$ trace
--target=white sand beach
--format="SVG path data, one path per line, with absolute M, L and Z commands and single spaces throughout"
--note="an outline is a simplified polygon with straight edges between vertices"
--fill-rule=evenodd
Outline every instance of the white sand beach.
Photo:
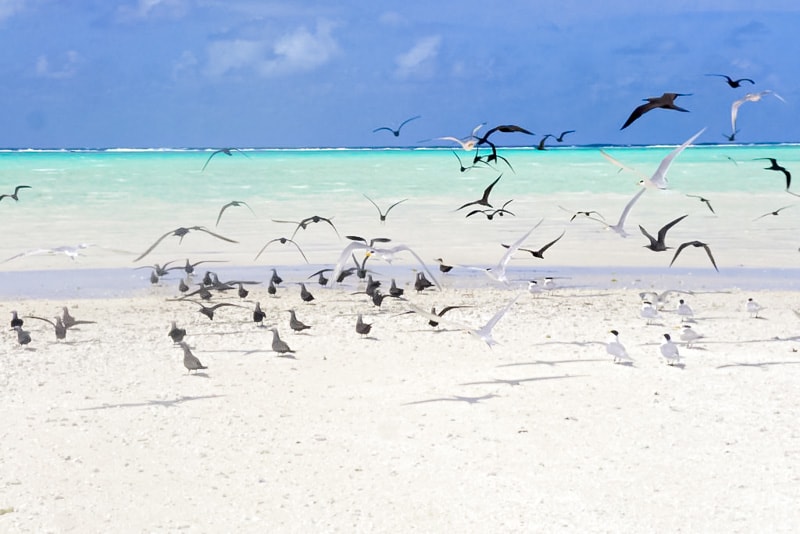
M 800 415 L 795 397 L 800 370 L 800 299 L 796 292 L 716 292 L 671 295 L 653 326 L 639 316 L 639 290 L 621 286 L 607 290 L 562 288 L 536 297 L 526 292 L 494 328 L 495 347 L 451 328 L 432 329 L 421 315 L 407 314 L 408 302 L 388 298 L 379 310 L 352 284 L 340 290 L 308 285 L 316 299 L 307 305 L 299 299 L 297 285 L 285 283 L 274 298 L 255 285 L 247 299 L 225 298 L 246 308 L 220 307 L 212 321 L 197 312 L 197 304 L 165 301 L 175 289 L 149 289 L 127 298 L 4 301 L 3 310 L 52 318 L 65 304 L 76 318 L 97 321 L 68 330 L 67 340 L 58 342 L 47 322 L 24 319 L 33 343 L 18 347 L 14 331 L 5 330 L 0 373 L 4 425 L 0 431 L 0 530 L 7 532 L 464 532 L 641 531 L 791 532 L 800 520 Z M 452 288 L 446 276 L 444 291 L 407 292 L 408 301 L 422 308 L 461 305 L 444 318 L 479 327 L 517 293 L 504 288 Z M 295 352 L 295 359 L 271 352 L 272 333 L 249 320 L 255 299 Z M 190 375 L 182 365 L 182 350 L 166 336 L 173 319 L 188 331 L 186 341 L 207 369 Z M 688 349 L 680 340 L 681 320 L 674 310 L 683 297 L 695 311 L 694 329 L 705 336 Z M 614 364 L 604 345 L 610 329 L 616 329 L 634 364 Z M 668 366 L 658 354 L 664 332 L 679 341 L 681 365 Z M 312 329 L 296 335 L 288 329 L 289 307 Z M 374 326 L 364 339 L 353 329 L 357 312 Z M 749 296 L 764 306 L 759 318 L 750 318 L 743 306 Z

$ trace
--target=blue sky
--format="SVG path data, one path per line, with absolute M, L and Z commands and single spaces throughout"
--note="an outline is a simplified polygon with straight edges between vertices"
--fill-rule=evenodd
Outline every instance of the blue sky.
M 795 0 L 756 2 L 750 0 L 645 2 L 614 0 L 507 1 L 382 1 L 132 0 L 0 0 L 0 69 L 4 127 L 0 131 L 0 147 L 199 147 L 412 146 L 437 136 L 466 136 L 476 124 L 517 123 L 538 134 L 532 139 L 503 135 L 500 144 L 536 144 L 541 134 L 577 130 L 566 141 L 577 144 L 680 143 L 704 126 L 709 128 L 699 142 L 726 142 L 721 133 L 730 133 L 730 103 L 751 91 L 773 90 L 787 101 L 769 97 L 740 107 L 737 142 L 800 141 L 800 64 L 796 32 L 800 25 L 800 3 Z M 691 113 L 655 109 L 621 132 L 621 125 L 642 99 L 665 92 L 693 93 L 675 102 Z M 756 85 L 733 89 L 707 72 L 752 78 Z M 406 125 L 399 138 L 373 128 L 395 125 L 416 114 L 423 117 Z

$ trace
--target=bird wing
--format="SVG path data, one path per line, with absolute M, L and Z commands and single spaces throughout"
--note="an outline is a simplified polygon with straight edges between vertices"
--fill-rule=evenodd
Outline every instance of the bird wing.
M 624 224 L 633 205 L 646 190 L 647 189 L 643 188 L 635 195 L 634 195 L 624 208 L 620 216 L 618 223 L 614 226 L 621 235 L 625 236 L 624 228 Z
M 654 103 L 650 101 L 635 108 L 628 118 L 624 124 L 620 129 L 623 130 L 626 128 L 645 113 L 658 106 Z
M 675 225 L 689 215 L 688 214 L 683 216 L 679 217 L 665 225 L 659 230 L 658 235 L 658 242 L 663 244 L 666 236 L 666 233 Z
M 639 224 L 639 228 L 643 235 L 649 239 L 650 243 L 650 247 L 656 247 L 658 242 L 655 238 L 651 235 L 640 225 Z
M 565 232 L 566 231 L 562 231 L 562 233 L 559 237 L 548 243 L 538 250 L 538 255 L 543 255 L 543 253 L 557 242 L 564 236 Z
M 681 145 L 668 154 L 661 162 L 655 173 L 653 175 L 649 180 L 652 184 L 661 189 L 667 189 L 667 182 L 666 175 L 674 159 L 679 155 L 707 129 L 704 127 Z
M 397 129 L 398 131 L 406 124 L 411 121 L 421 118 L 421 117 L 422 116 L 418 115 L 407 119 L 400 124 Z
M 43 321 L 44 321 L 50 324 L 54 327 L 56 326 L 56 323 L 53 321 L 52 320 L 41 317 L 35 316 L 24 316 L 27 318 L 37 319 Z
M 221 208 L 221 209 L 218 215 L 218 217 L 216 221 L 215 226 L 218 226 L 218 224 L 224 211 L 229 207 L 233 206 L 235 202 L 231 202 L 226 204 Z
M 148 249 L 135 259 L 132 261 L 134 262 L 138 261 L 147 255 L 167 237 L 175 233 L 175 229 L 166 233 L 156 240 Z
M 719 272 L 719 270 L 717 266 L 714 258 L 711 252 L 710 247 L 706 244 L 705 244 L 700 245 L 704 248 L 712 264 L 717 272 Z
M 388 214 L 392 209 L 393 208 L 399 204 L 400 204 L 408 200 L 409 199 L 404 199 L 397 202 L 396 202 L 388 207 L 385 214 L 384 213 L 384 217 L 388 215 Z
M 514 253 L 516 253 L 522 244 L 529 236 L 543 221 L 542 219 L 535 225 L 516 241 L 509 246 L 505 254 L 501 258 L 496 267 L 504 273 L 507 265 Z
M 600 151 L 601 155 L 607 159 L 608 161 L 617 166 L 622 170 L 625 170 L 633 173 L 637 175 L 644 180 L 650 179 L 645 175 L 637 170 L 622 163 L 601 149 Z
M 481 200 L 485 202 L 490 205 L 488 201 L 488 198 L 493 188 L 500 179 L 502 176 L 502 172 L 484 191 Z
M 201 172 L 204 171 L 208 164 L 214 156 L 224 151 L 220 149 L 221 150 L 215 150 L 207 159 L 204 165 L 201 170 Z
M 486 342 L 490 347 L 496 343 L 491 336 L 492 330 L 497 323 L 510 309 L 520 297 L 523 294 L 520 292 L 513 298 L 486 323 L 486 324 L 479 328 L 470 330 L 470 333 Z
M 375 133 L 382 130 L 386 130 L 392 132 L 393 134 L 395 130 L 391 129 L 393 128 L 385 127 L 380 127 L 373 130 L 373 133 Z
M 347 262 L 355 249 L 365 249 L 369 250 L 371 247 L 364 242 L 357 241 L 353 241 L 344 248 L 338 259 L 336 264 L 333 269 L 330 279 L 333 280 L 337 280 Z M 348 236 L 346 237 L 353 238 L 357 236 Z M 363 239 L 362 237 L 357 239 Z
M 204 227 L 200 226 L 195 226 L 197 227 L 193 227 L 190 229 L 202 231 L 219 239 L 229 242 L 233 243 L 237 243 L 239 242 L 229 238 L 228 238 L 210 231 Z
M 687 246 L 694 245 L 694 241 L 690 242 L 683 243 L 677 248 L 672 260 L 670 263 L 670 268 L 679 255 Z
M 407 251 L 414 256 L 419 263 L 422 268 L 427 274 L 431 279 L 436 286 L 441 290 L 442 289 L 441 285 L 433 274 L 428 269 L 423 261 L 411 248 L 404 244 L 400 244 L 391 248 L 385 249 L 380 249 L 376 248 L 375 250 L 378 254 L 383 253 L 393 254 L 402 251 Z

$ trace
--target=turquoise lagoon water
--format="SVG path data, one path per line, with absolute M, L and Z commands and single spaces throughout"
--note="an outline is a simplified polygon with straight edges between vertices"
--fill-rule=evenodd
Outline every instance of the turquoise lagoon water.
M 602 231 L 602 225 L 577 221 L 569 225 L 570 210 L 599 209 L 611 223 L 637 188 L 638 176 L 615 167 L 601 156 L 600 149 L 646 175 L 651 175 L 673 146 L 621 147 L 555 147 L 541 152 L 530 147 L 498 149 L 514 169 L 501 162 L 492 168 L 483 165 L 461 173 L 455 153 L 468 165 L 474 153 L 446 148 L 246 150 L 211 157 L 213 149 L 89 150 L 0 150 L 0 190 L 10 193 L 18 183 L 32 186 L 20 192 L 20 202 L 0 201 L 0 218 L 5 229 L 0 258 L 10 258 L 22 252 L 80 243 L 94 244 L 77 261 L 40 255 L 23 256 L 0 264 L 5 295 L 16 285 L 12 275 L 47 270 L 121 269 L 130 274 L 133 259 L 166 232 L 181 226 L 200 225 L 241 242 L 237 249 L 208 236 L 165 239 L 141 264 L 206 253 L 230 262 L 230 268 L 281 265 L 305 270 L 305 263 L 293 250 L 271 245 L 257 262 L 254 255 L 269 239 L 292 234 L 295 226 L 276 223 L 272 219 L 296 221 L 315 214 L 332 218 L 340 234 L 385 235 L 420 250 L 426 262 L 453 249 L 456 259 L 489 266 L 498 258 L 497 241 L 511 241 L 542 219 L 543 240 L 568 227 L 568 237 L 559 245 L 567 254 L 560 257 L 553 246 L 554 264 L 536 264 L 535 268 L 580 268 L 601 265 L 649 268 L 666 267 L 667 261 L 642 253 L 638 223 L 655 233 L 660 225 L 683 213 L 691 213 L 696 236 L 687 235 L 676 239 L 714 238 L 717 255 L 729 273 L 736 269 L 778 269 L 782 278 L 793 278 L 799 241 L 795 237 L 800 210 L 788 209 L 778 217 L 754 221 L 761 213 L 797 203 L 797 198 L 786 194 L 784 174 L 763 169 L 770 164 L 757 158 L 775 158 L 788 169 L 800 169 L 800 144 L 777 145 L 704 145 L 688 147 L 673 163 L 669 175 L 670 191 L 648 193 L 632 212 L 628 229 L 632 239 L 621 240 Z M 348 241 L 336 237 L 331 228 L 310 227 L 294 236 L 314 265 L 331 266 Z M 499 206 L 509 199 L 516 216 L 488 220 L 479 214 L 467 219 L 455 208 L 480 197 L 484 188 L 502 173 L 502 178 L 492 192 L 492 204 Z M 405 198 L 382 225 L 364 193 L 385 207 Z M 233 200 L 247 201 L 257 216 L 242 208 L 228 208 L 218 227 L 215 223 L 221 206 Z M 714 201 L 717 215 L 687 194 L 703 195 Z M 708 260 L 687 255 L 687 266 L 708 270 Z M 612 252 L 624 245 L 629 254 L 617 257 Z M 743 235 L 749 236 L 747 247 L 736 247 Z M 137 271 L 136 284 L 147 271 Z M 782 251 L 771 258 L 774 247 Z

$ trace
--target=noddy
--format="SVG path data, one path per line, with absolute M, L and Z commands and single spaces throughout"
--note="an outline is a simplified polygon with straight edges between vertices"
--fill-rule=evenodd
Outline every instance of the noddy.
M 743 78 L 735 80 L 728 76 L 723 74 L 706 74 L 706 76 L 712 76 L 721 77 L 726 79 L 726 83 L 732 88 L 737 88 L 741 86 L 741 82 L 748 82 L 754 84 L 755 82 L 751 79 L 747 78 Z
M 704 248 L 712 264 L 717 272 L 719 272 L 713 256 L 709 247 L 707 244 L 696 240 L 683 243 L 677 249 L 669 266 L 671 267 L 678 256 L 685 248 L 689 246 L 696 247 L 700 247 Z
M 228 156 L 233 156 L 233 150 L 249 158 L 247 154 L 236 148 L 223 148 L 213 151 L 207 159 L 201 171 L 201 172 L 205 170 L 207 166 L 213 157 L 220 153 L 224 154 Z
M 273 339 L 271 347 L 273 351 L 277 352 L 281 356 L 287 354 L 291 354 L 295 352 L 289 347 L 287 343 L 283 341 L 280 337 L 277 328 L 272 328 L 271 330 L 273 334 Z
M 202 226 L 194 226 L 190 227 L 181 227 L 166 233 L 156 240 L 148 249 L 135 259 L 132 261 L 137 262 L 148 254 L 165 239 L 170 236 L 176 236 L 180 238 L 179 243 L 180 244 L 185 236 L 191 231 L 195 230 L 204 232 L 216 238 L 233 243 L 239 243 L 232 239 L 222 236 L 211 231 Z
M 291 309 L 287 310 L 290 314 L 289 327 L 295 332 L 300 332 L 306 329 L 310 329 L 311 326 L 305 324 L 301 321 L 297 319 L 295 310 Z
M 389 206 L 385 212 L 382 211 L 375 201 L 374 201 L 369 197 L 365 194 L 361 194 L 375 207 L 379 214 L 379 219 L 381 223 L 385 222 L 386 218 L 391 210 L 396 206 L 408 200 L 409 199 L 403 199 L 394 203 Z
M 18 316 L 18 312 L 16 310 L 12 310 L 11 312 L 12 318 L 10 324 L 11 328 L 20 327 L 24 324 L 24 320 Z
M 13 329 L 16 331 L 18 344 L 25 345 L 29 344 L 32 340 L 29 332 L 24 330 L 23 330 L 21 326 L 15 326 Z
M 305 302 L 310 302 L 314 300 L 314 296 L 307 289 L 304 283 L 301 282 L 299 283 L 300 287 L 300 295 L 301 299 Z
M 294 245 L 300 253 L 306 262 L 310 263 L 302 250 L 296 242 L 289 238 L 284 237 L 280 237 L 271 240 L 266 243 L 258 253 L 254 259 L 255 262 L 258 258 L 263 252 L 271 243 L 278 242 L 282 244 L 290 243 Z
M 191 351 L 189 346 L 185 342 L 181 341 L 179 344 L 183 350 L 184 354 L 183 362 L 189 373 L 199 370 L 207 369 L 207 367 L 202 365 L 200 361 Z
M 561 239 L 564 235 L 566 231 L 562 231 L 561 235 L 554 240 L 548 243 L 539 249 L 535 250 L 523 248 L 521 247 L 517 250 L 530 253 L 535 258 L 543 259 L 544 252 Z M 509 245 L 505 244 L 500 244 L 505 248 L 509 248 Z
M 244 206 L 248 208 L 255 217 L 255 214 L 250 206 L 246 202 L 234 200 L 222 206 L 215 224 L 217 227 L 221 218 L 226 209 L 230 207 L 237 207 Z
M 357 319 L 355 327 L 357 333 L 363 337 L 369 334 L 372 327 L 372 323 L 367 323 L 363 322 L 362 314 L 360 312 L 357 316 Z
M 622 130 L 626 128 L 644 114 L 656 108 L 668 109 L 683 112 L 688 112 L 688 110 L 675 105 L 674 102 L 677 97 L 684 96 L 691 96 L 691 94 L 673 93 L 664 93 L 659 97 L 649 97 L 644 99 L 648 103 L 638 106 L 634 110 L 624 124 L 620 129 Z
M 640 224 L 639 228 L 642 233 L 651 242 L 644 247 L 657 252 L 660 251 L 665 251 L 669 248 L 673 248 L 665 246 L 665 238 L 668 231 L 675 225 L 689 215 L 684 215 L 673 220 L 662 227 L 657 234 L 657 238 L 655 238 L 646 231 Z
M 263 312 L 260 306 L 260 302 L 256 302 L 252 317 L 254 322 L 258 324 L 258 326 L 263 326 L 263 322 L 266 316 L 265 312 Z
M 486 187 L 480 199 L 466 203 L 462 205 L 454 211 L 458 211 L 468 206 L 475 205 L 486 206 L 484 207 L 493 208 L 493 206 L 489 202 L 489 196 L 493 188 L 502 176 L 502 172 L 488 187 Z
M 16 201 L 19 201 L 18 194 L 20 190 L 20 189 L 27 188 L 31 188 L 31 186 L 25 185 L 18 185 L 17 187 L 16 185 L 14 192 L 10 194 L 4 194 L 0 195 L 0 201 L 4 198 L 8 197 Z
M 330 218 L 327 218 L 316 215 L 309 217 L 305 218 L 300 221 L 276 220 L 272 218 L 273 222 L 279 223 L 283 223 L 296 224 L 297 226 L 291 236 L 292 240 L 300 229 L 305 230 L 310 224 L 314 223 L 325 222 L 329 224 L 334 230 L 338 238 L 339 234 L 335 226 L 332 222 Z
M 395 129 L 387 126 L 379 127 L 373 130 L 373 133 L 375 133 L 382 130 L 386 130 L 392 133 L 395 137 L 399 137 L 402 127 L 409 122 L 421 118 L 421 115 L 417 115 L 412 117 L 405 120 Z
M 40 320 L 51 324 L 54 328 L 56 340 L 62 340 L 66 338 L 67 329 L 64 325 L 60 317 L 55 317 L 55 322 L 51 320 L 42 317 L 34 316 L 26 316 L 29 318 Z
M 182 328 L 177 327 L 176 322 L 172 320 L 170 329 L 168 332 L 168 337 L 170 337 L 175 344 L 182 342 L 186 334 L 186 330 Z

